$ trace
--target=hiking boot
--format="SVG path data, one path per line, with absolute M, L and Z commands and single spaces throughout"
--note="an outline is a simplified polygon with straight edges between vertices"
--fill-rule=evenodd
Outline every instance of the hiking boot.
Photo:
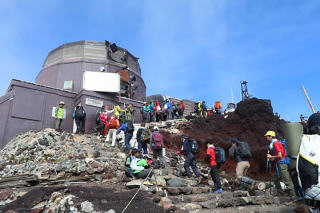
M 153 184 L 148 180 L 142 183 L 145 185 L 153 186 Z
M 223 189 L 222 191 L 222 188 L 219 189 L 214 192 L 214 194 L 218 194 L 222 193 Z

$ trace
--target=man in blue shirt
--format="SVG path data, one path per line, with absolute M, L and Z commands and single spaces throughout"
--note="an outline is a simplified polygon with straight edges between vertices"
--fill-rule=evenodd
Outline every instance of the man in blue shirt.
M 124 132 L 125 136 L 125 144 L 127 151 L 129 151 L 131 147 L 130 146 L 130 140 L 131 140 L 133 136 L 134 128 L 133 124 L 131 120 L 127 120 L 129 121 L 124 122 L 117 131 L 116 134 L 117 135 L 122 131 Z

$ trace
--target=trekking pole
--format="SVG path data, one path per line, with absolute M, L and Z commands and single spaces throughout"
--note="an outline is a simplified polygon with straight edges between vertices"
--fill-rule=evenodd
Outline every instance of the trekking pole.
M 271 196 L 271 162 L 269 158 L 267 158 L 267 162 L 266 167 L 267 172 L 269 175 L 269 192 Z M 269 150 L 268 153 L 269 155 Z
M 311 102 L 304 87 L 302 84 L 302 88 L 304 93 L 306 97 L 313 112 L 314 114 L 315 112 L 315 111 Z

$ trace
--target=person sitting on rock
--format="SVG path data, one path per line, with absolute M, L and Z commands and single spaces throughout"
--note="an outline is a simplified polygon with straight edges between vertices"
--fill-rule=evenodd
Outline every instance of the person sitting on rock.
M 213 145 L 213 141 L 210 139 L 208 139 L 207 142 L 207 149 L 206 153 L 207 155 L 207 159 L 210 163 L 210 168 L 211 166 L 210 173 L 210 174 L 215 185 L 214 186 L 215 193 L 217 194 L 222 192 L 221 184 L 220 180 L 219 173 L 216 160 L 215 150 L 215 146 Z
M 180 154 L 182 154 L 186 155 L 186 160 L 184 164 L 184 167 L 188 177 L 189 178 L 193 177 L 190 169 L 190 165 L 198 180 L 200 177 L 200 173 L 197 167 L 196 162 L 196 155 L 191 152 L 191 149 L 190 144 L 188 140 L 188 135 L 184 134 L 182 134 L 181 137 L 181 142 L 183 142 L 183 143 Z
M 143 158 L 143 159 L 138 158 L 139 156 L 139 151 L 135 149 L 133 150 L 132 151 L 133 157 L 130 164 L 130 168 L 131 168 L 135 177 L 138 178 L 146 179 L 146 181 L 142 184 L 149 185 L 153 185 L 150 181 L 153 175 L 153 172 L 151 168 L 148 167 L 150 167 L 147 162 L 148 158 L 145 154 Z
M 131 163 L 134 158 L 135 158 L 134 153 L 136 153 L 136 149 L 133 149 L 130 155 L 127 156 L 125 162 L 125 172 L 126 176 L 131 177 L 132 179 L 133 175 L 133 172 L 130 166 L 131 166 Z

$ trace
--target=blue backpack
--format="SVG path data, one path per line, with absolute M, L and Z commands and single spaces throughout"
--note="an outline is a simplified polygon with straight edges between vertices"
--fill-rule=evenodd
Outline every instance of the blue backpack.
M 289 159 L 288 154 L 287 147 L 285 139 L 281 139 L 283 140 L 279 140 L 282 144 L 285 150 L 285 158 L 279 160 L 278 163 L 282 164 L 286 164 L 289 165 L 290 163 L 290 157 Z
M 226 161 L 226 157 L 224 149 L 220 147 L 215 147 L 216 162 L 219 164 L 227 162 Z

